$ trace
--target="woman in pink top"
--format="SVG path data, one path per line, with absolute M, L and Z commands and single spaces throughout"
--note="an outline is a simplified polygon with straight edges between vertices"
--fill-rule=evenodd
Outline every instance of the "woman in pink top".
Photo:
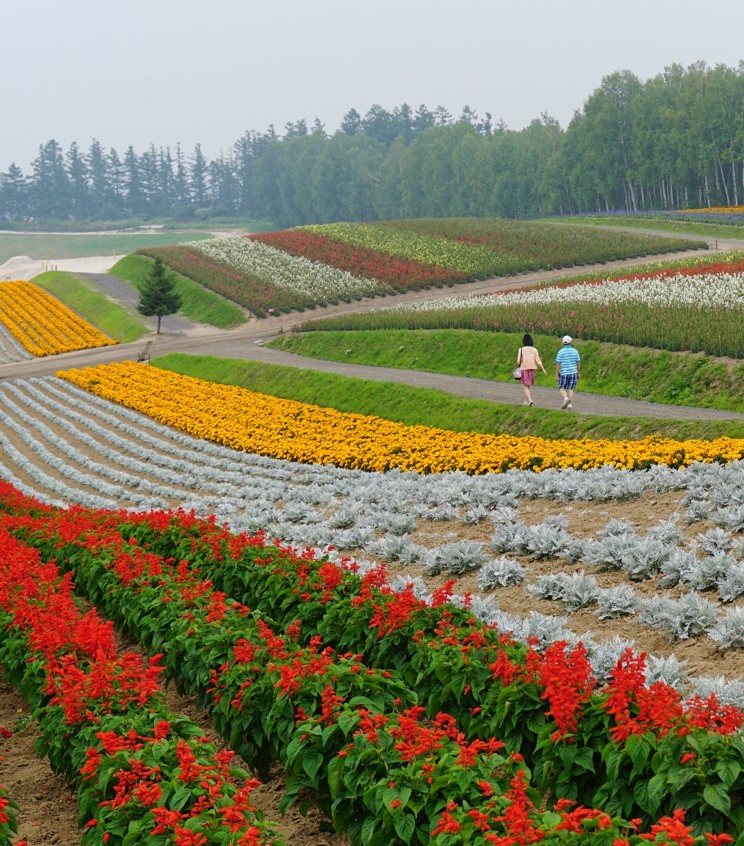
M 523 344 L 518 353 L 517 360 L 517 364 L 522 370 L 521 381 L 525 396 L 524 406 L 529 406 L 533 405 L 530 389 L 534 384 L 536 369 L 539 367 L 546 376 L 546 371 L 540 358 L 538 351 L 533 344 L 533 340 L 530 334 L 523 335 Z

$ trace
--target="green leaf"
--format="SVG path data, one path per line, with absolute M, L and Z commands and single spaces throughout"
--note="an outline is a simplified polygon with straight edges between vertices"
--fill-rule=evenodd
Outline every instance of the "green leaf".
M 627 743 L 627 749 L 636 771 L 640 772 L 644 770 L 652 750 L 651 748 L 643 738 L 632 734 Z
M 377 824 L 377 819 L 373 817 L 369 817 L 363 821 L 361 829 L 361 843 L 365 846 L 371 842 L 374 835 Z
M 314 751 L 309 751 L 302 760 L 302 766 L 304 771 L 312 781 L 314 780 L 317 773 L 323 763 L 323 757 L 320 752 Z
M 394 818 L 394 823 L 395 831 L 404 843 L 410 843 L 416 827 L 416 823 L 414 815 L 409 813 L 405 813 Z
M 728 760 L 721 760 L 716 764 L 715 771 L 720 778 L 726 788 L 729 789 L 734 785 L 741 772 L 741 766 L 738 761 Z
M 723 784 L 718 784 L 714 785 L 708 785 L 704 788 L 703 795 L 703 799 L 712 807 L 724 814 L 728 813 L 731 807 L 731 800 L 726 789 Z
M 649 780 L 646 798 L 646 803 L 642 806 L 649 814 L 655 814 L 667 792 L 667 784 L 666 779 L 662 774 L 656 774 Z

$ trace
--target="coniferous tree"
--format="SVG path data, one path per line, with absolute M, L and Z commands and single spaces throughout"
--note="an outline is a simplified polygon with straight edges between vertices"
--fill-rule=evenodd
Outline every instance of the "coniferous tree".
M 175 289 L 174 283 L 171 275 L 159 256 L 154 259 L 153 267 L 145 277 L 143 286 L 141 290 L 137 310 L 145 316 L 157 316 L 157 334 L 160 334 L 162 317 L 176 313 L 182 304 L 181 297 Z
M 0 217 L 16 221 L 25 219 L 29 212 L 28 183 L 20 167 L 15 162 L 10 165 L 6 173 L 0 173 Z

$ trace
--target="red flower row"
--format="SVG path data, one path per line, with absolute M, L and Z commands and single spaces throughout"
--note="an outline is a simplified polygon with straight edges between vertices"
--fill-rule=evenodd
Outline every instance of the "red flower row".
M 375 250 L 337 241 L 329 237 L 304 230 L 291 229 L 253 235 L 248 237 L 286 252 L 341 269 L 355 276 L 375 280 L 395 290 L 400 291 L 438 284 L 465 281 L 466 275 L 443 267 L 422 264 L 415 261 L 400 258 Z

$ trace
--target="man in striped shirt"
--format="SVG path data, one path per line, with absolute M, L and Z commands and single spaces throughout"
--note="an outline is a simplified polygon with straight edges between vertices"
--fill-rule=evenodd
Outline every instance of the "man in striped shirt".
M 571 345 L 573 340 L 571 336 L 565 335 L 562 340 L 563 344 L 556 357 L 556 374 L 558 381 L 558 387 L 563 398 L 562 409 L 567 410 L 572 410 L 573 393 L 580 376 L 580 356 L 577 350 Z

